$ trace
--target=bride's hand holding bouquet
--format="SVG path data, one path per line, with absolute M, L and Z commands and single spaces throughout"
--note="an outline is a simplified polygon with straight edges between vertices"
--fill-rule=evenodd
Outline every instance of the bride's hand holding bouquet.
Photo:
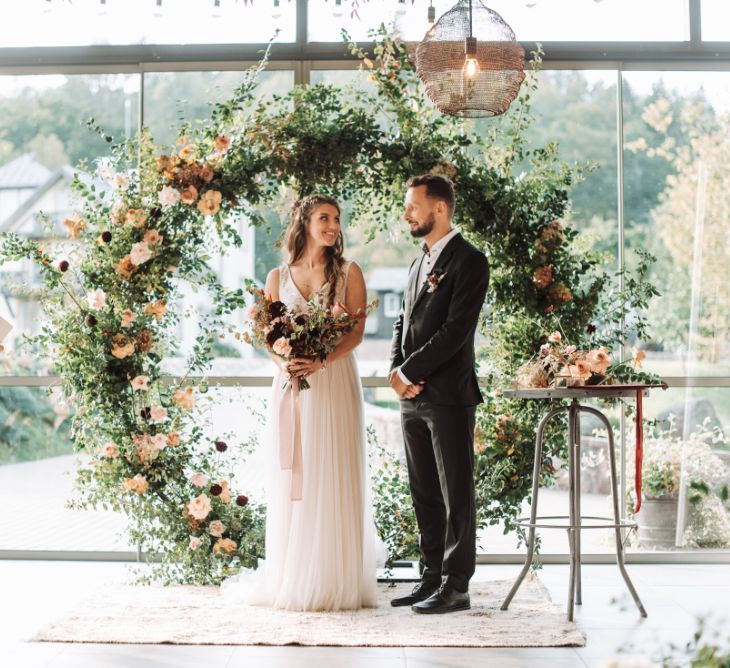
M 251 287 L 247 290 L 254 296 L 254 303 L 247 309 L 248 329 L 242 336 L 247 343 L 263 347 L 279 361 L 279 366 L 287 374 L 287 383 L 297 380 L 298 389 L 303 390 L 310 387 L 307 377 L 325 367 L 327 357 L 334 349 L 341 338 L 353 330 L 361 319 L 367 316 L 377 305 L 377 301 L 370 302 L 365 309 L 353 313 L 338 301 L 331 309 L 321 303 L 316 294 L 308 301 L 306 311 L 294 312 L 282 302 L 269 299 L 263 290 Z

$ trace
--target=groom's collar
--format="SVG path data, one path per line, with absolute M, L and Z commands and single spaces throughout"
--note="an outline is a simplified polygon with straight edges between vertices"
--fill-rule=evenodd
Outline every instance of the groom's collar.
M 427 254 L 434 253 L 439 253 L 448 243 L 452 238 L 459 234 L 459 230 L 456 228 L 452 228 L 447 234 L 442 237 L 437 241 L 429 248 L 425 241 L 422 247 L 423 252 Z

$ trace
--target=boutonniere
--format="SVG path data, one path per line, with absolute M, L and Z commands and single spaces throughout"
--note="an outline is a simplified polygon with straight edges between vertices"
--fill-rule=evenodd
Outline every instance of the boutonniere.
M 448 273 L 439 268 L 435 268 L 426 276 L 427 290 L 430 293 L 434 293 L 440 284 L 447 274 Z

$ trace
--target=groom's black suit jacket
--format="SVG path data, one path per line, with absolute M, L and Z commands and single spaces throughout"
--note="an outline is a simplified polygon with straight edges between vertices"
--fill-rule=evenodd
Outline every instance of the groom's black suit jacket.
M 425 381 L 424 390 L 418 397 L 435 405 L 474 406 L 482 402 L 475 369 L 474 337 L 481 309 L 486 297 L 489 275 L 488 260 L 482 252 L 457 234 L 443 248 L 431 273 L 442 271 L 443 278 L 435 290 L 429 293 L 427 281 L 419 289 L 417 280 L 423 256 L 419 256 L 411 266 L 407 287 L 399 317 L 395 322 L 391 354 L 391 370 L 399 366 L 403 374 L 413 383 Z

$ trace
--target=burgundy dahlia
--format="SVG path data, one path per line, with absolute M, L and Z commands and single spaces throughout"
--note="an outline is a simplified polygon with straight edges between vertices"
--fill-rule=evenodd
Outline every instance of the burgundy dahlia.
M 112 236 L 111 232 L 107 230 L 107 231 L 102 232 L 101 237 L 104 242 L 107 243 L 111 242 L 112 238 Z
M 66 272 L 69 268 L 69 262 L 65 260 L 62 260 L 59 264 L 59 268 L 61 272 Z
M 86 321 L 88 326 L 92 328 L 96 326 L 97 322 L 98 322 L 96 318 L 93 314 L 89 314 L 87 317 Z
M 242 507 L 247 505 L 249 500 L 247 496 L 243 495 L 238 495 L 236 498 L 236 503 L 237 505 Z
M 219 441 L 215 441 L 215 446 L 217 451 L 222 453 L 226 451 L 228 447 L 226 443 L 223 441 L 217 440 Z
M 222 493 L 223 489 L 221 485 L 219 484 L 213 484 L 210 488 L 210 492 L 212 496 L 218 496 Z

